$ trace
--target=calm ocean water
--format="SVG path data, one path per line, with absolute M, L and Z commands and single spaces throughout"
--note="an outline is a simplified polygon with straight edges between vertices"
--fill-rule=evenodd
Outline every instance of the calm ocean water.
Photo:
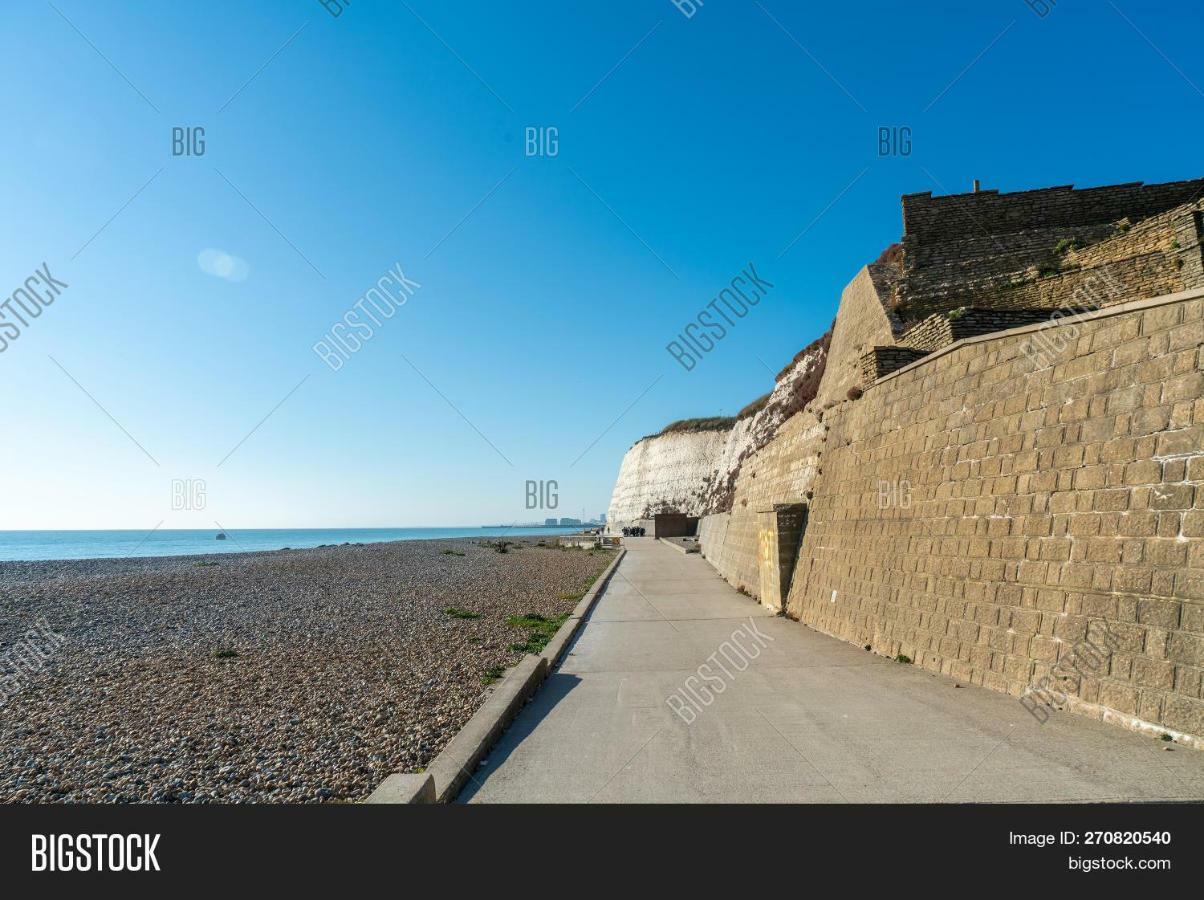
M 312 548 L 323 544 L 362 543 L 428 539 L 562 534 L 579 530 L 574 528 L 445 527 L 437 528 L 299 529 L 263 529 L 229 530 L 227 540 L 216 540 L 217 530 L 178 530 L 160 529 L 152 532 L 125 530 L 70 531 L 0 531 L 0 561 L 105 558 L 136 556 L 170 556 Z

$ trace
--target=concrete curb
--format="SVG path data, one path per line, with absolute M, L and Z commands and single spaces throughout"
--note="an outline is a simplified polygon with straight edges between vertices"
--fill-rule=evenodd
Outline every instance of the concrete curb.
M 547 660 L 549 671 L 558 664 L 566 649 L 579 630 L 585 618 L 592 609 L 598 598 L 604 591 L 619 564 L 627 552 L 625 548 L 620 548 L 615 558 L 600 575 L 556 634 L 543 650 L 541 657 Z
M 547 672 L 547 661 L 541 656 L 528 654 L 514 667 L 507 671 L 501 682 L 484 703 L 432 762 L 428 770 L 434 782 L 436 804 L 450 802 L 475 770 L 478 764 L 543 680 Z
M 627 550 L 621 547 L 616 557 L 598 578 L 540 655 L 528 654 L 515 666 L 507 671 L 497 686 L 478 710 L 434 759 L 425 774 L 410 775 L 390 774 L 364 802 L 371 803 L 447 803 L 453 800 L 485 755 L 528 700 L 540 686 L 550 670 L 558 661 L 610 579 Z
M 671 547 L 684 555 L 691 555 L 687 547 L 668 538 L 659 538 L 658 541 Z
M 368 804 L 431 804 L 435 802 L 435 793 L 434 780 L 429 773 L 421 774 L 390 774 L 364 802 Z

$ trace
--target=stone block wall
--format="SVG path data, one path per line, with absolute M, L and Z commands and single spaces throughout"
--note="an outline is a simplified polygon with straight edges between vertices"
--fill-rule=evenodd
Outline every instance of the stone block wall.
M 963 308 L 945 313 L 936 313 L 920 321 L 900 335 L 897 344 L 874 347 L 860 358 L 862 385 L 869 384 L 922 358 L 928 353 L 963 339 L 1056 319 L 1066 312 L 1052 309 L 970 309 Z
M 788 602 L 789 614 L 824 632 L 971 683 L 1019 695 L 1048 676 L 1068 698 L 1066 705 L 1141 727 L 1141 723 L 1204 737 L 1204 292 L 1196 293 L 1126 304 L 1075 321 L 972 341 L 932 354 L 918 365 L 866 388 L 864 395 L 825 412 L 821 473 L 812 480 L 809 518 Z M 1105 649 L 1100 666 L 1068 668 L 1067 663 L 1086 640 Z M 772 481 L 767 459 L 757 478 Z
M 831 332 L 805 347 L 777 377 L 772 391 L 768 394 L 762 407 L 754 413 L 737 421 L 725 445 L 722 457 L 718 460 L 707 513 L 727 512 L 731 509 L 737 479 L 745 461 L 772 439 L 784 422 L 813 401 L 826 369 Z
M 945 313 L 938 313 L 926 318 L 909 329 L 900 336 L 898 345 L 928 352 L 947 346 L 957 340 L 1042 322 L 1049 319 L 1054 309 L 985 309 L 963 308 Z
M 773 510 L 777 504 L 803 504 L 819 469 L 823 443 L 824 427 L 819 415 L 809 410 L 797 414 L 786 422 L 773 440 L 744 462 L 737 480 L 735 501 L 729 514 L 705 517 L 699 525 L 700 551 L 729 583 L 753 597 L 760 599 L 760 524 L 758 513 Z
M 952 316 L 954 311 L 933 313 L 910 327 L 898 338 L 898 346 L 926 352 L 938 349 L 954 341 Z
M 874 348 L 861 357 L 861 384 L 870 384 L 882 377 L 924 357 L 930 351 L 900 346 L 885 346 Z
M 731 585 L 776 608 L 782 583 L 790 582 L 785 611 L 813 628 L 964 681 L 1055 703 L 1142 730 L 1170 730 L 1204 748 L 1204 219 L 1204 180 L 1162 185 L 904 198 L 904 241 L 861 270 L 845 289 L 830 338 L 809 348 L 779 377 L 772 393 L 719 440 L 695 447 L 655 438 L 628 451 L 610 512 L 643 513 L 651 498 L 678 497 L 679 511 L 702 515 L 697 528 L 703 555 Z M 777 536 L 775 511 L 785 504 L 806 506 L 806 525 L 791 578 L 780 568 L 794 544 Z M 805 408 L 797 389 L 823 371 L 818 390 Z M 1084 645 L 1100 656 L 1093 667 L 1078 666 Z
M 994 190 L 934 197 L 928 192 L 903 195 L 904 232 L 924 243 L 955 241 L 967 234 L 969 222 L 990 234 L 1016 232 L 1028 229 L 1081 227 L 1113 222 L 1126 218 L 1137 220 L 1162 213 L 1174 207 L 1194 201 L 1204 194 L 1204 179 L 1149 185 L 1138 182 L 1076 190 L 1071 185 L 1002 194 Z
M 1197 201 L 1144 220 L 1108 240 L 1082 247 L 1069 250 L 1066 255 L 1067 264 L 1086 268 L 1090 268 L 1130 257 L 1163 252 L 1198 245 L 1200 241 L 1197 228 L 1198 217 L 1192 213 L 1199 213 L 1201 203 Z
M 871 266 L 863 267 L 843 291 L 837 320 L 833 327 L 832 338 L 828 352 L 826 371 L 815 401 L 818 406 L 845 399 L 848 389 L 862 383 L 861 356 L 876 346 L 893 344 L 902 329 L 902 323 L 888 311 L 884 303 L 886 297 L 883 286 L 890 283 L 888 267 Z
M 1203 180 L 1159 185 L 1119 185 L 1076 191 L 1065 187 L 1000 195 L 992 191 L 933 198 L 929 193 L 903 197 L 905 230 L 899 273 L 889 303 L 910 324 L 936 313 L 962 307 L 1010 309 L 1053 307 L 1069 303 L 1077 292 L 1106 290 L 1105 303 L 1161 295 L 1204 285 L 1204 261 L 1200 244 Z

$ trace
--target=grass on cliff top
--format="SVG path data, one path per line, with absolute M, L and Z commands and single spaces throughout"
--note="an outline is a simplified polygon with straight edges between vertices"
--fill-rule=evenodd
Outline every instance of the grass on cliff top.
M 728 430 L 734 426 L 737 418 L 729 416 L 715 416 L 676 420 L 664 427 L 660 432 L 644 436 L 637 442 L 676 433 L 685 434 Z
M 832 327 L 826 333 L 803 348 L 794 357 L 775 377 L 775 384 L 791 372 L 800 361 L 809 356 L 822 356 L 820 364 L 812 368 L 794 387 L 794 395 L 787 404 L 786 418 L 800 409 L 815 396 L 826 365 L 826 355 L 832 339 Z M 717 416 L 682 419 L 671 422 L 658 433 L 644 436 L 640 441 L 677 433 L 694 433 L 729 430 L 739 421 L 756 414 L 767 406 L 772 392 L 749 403 L 735 416 Z
M 726 416 L 714 416 L 676 420 L 663 428 L 659 435 L 674 433 L 692 433 L 716 430 L 728 430 L 735 424 L 735 417 Z
M 836 322 L 834 317 L 832 324 L 826 332 L 796 353 L 790 362 L 775 375 L 775 384 L 779 382 L 792 371 L 795 366 L 805 357 L 822 352 L 825 357 L 825 366 L 827 352 L 830 347 L 833 332 Z M 822 376 L 823 367 L 818 370 Z M 816 387 L 818 387 L 818 379 L 816 379 Z M 814 396 L 814 390 L 810 396 Z
M 754 415 L 764 409 L 768 403 L 772 392 L 768 392 L 745 406 L 736 416 L 736 420 L 739 421 Z

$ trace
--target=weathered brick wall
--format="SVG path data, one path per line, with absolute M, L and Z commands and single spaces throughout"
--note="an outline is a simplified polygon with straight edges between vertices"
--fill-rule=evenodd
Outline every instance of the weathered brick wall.
M 1053 309 L 975 309 L 964 308 L 929 316 L 906 331 L 899 337 L 898 346 L 927 351 L 937 350 L 963 338 L 976 336 L 1036 323 L 1048 318 Z
M 1069 659 L 1084 639 L 1104 648 L 1102 666 L 1055 680 L 1071 706 L 1103 715 L 1105 710 L 1195 736 L 1204 735 L 1204 299 L 1193 295 L 1114 307 L 1091 318 L 1025 334 L 980 338 L 936 354 L 824 413 L 822 471 L 811 483 L 810 515 L 788 603 L 789 614 L 822 631 L 975 684 L 1020 695 Z M 772 483 L 768 456 L 757 478 Z
M 1083 246 L 1103 241 L 1118 234 L 1115 223 L 1063 228 L 1054 227 L 1034 228 L 1008 233 L 987 233 L 980 230 L 971 219 L 963 219 L 965 230 L 958 238 L 928 244 L 912 234 L 903 236 L 904 256 L 897 299 L 909 321 L 922 317 L 917 311 L 936 304 L 944 291 L 978 284 L 980 290 L 1015 279 L 1018 274 L 1060 262 L 1055 249 L 1062 240 L 1074 241 Z
M 899 346 L 874 347 L 860 359 L 861 375 L 861 384 L 870 384 L 882 377 L 922 358 L 931 351 Z
M 1066 255 L 1066 263 L 1087 268 L 1130 257 L 1176 249 L 1176 244 L 1185 247 L 1199 243 L 1192 212 L 1200 209 L 1200 203 L 1196 202 L 1144 220 L 1108 240 L 1087 246 L 1069 250 Z
M 906 322 L 915 323 L 932 314 L 963 306 L 1011 309 L 1052 307 L 1067 303 L 1086 282 L 1108 280 L 1124 299 L 1156 296 L 1204 285 L 1204 261 L 1200 245 L 1200 218 L 1204 180 L 1145 186 L 1123 185 L 1077 191 L 1061 188 L 1006 194 L 987 192 L 933 198 L 929 194 L 905 196 L 902 268 L 889 301 Z
M 1204 303 L 1203 180 L 1162 185 L 904 198 L 905 238 L 856 275 L 843 293 L 818 394 L 805 410 L 768 429 L 768 444 L 736 435 L 740 462 L 701 490 L 725 499 L 698 523 L 703 554 L 731 584 L 756 597 L 761 589 L 761 557 L 776 535 L 770 511 L 780 504 L 808 503 L 809 516 L 787 602 L 788 613 L 821 630 L 960 679 L 1015 694 L 1048 682 L 1069 707 L 1135 727 L 1177 730 L 1204 747 Z M 1069 670 L 1085 641 L 1105 654 L 1099 667 Z M 854 385 L 869 385 L 858 400 L 847 400 Z
M 935 313 L 914 324 L 898 337 L 898 346 L 902 348 L 910 348 L 927 352 L 943 347 L 953 342 L 953 332 L 950 312 Z
M 1093 306 L 1104 307 L 1133 299 L 1158 297 L 1199 286 L 1198 265 L 1189 270 L 1179 263 L 1180 254 L 1159 252 L 1134 256 L 1109 262 L 1092 268 L 1072 270 L 1032 278 L 978 302 L 990 302 L 1012 308 L 1046 309 L 1061 306 Z
M 860 357 L 877 345 L 894 344 L 897 331 L 902 331 L 902 324 L 886 310 L 881 285 L 890 279 L 887 271 L 874 272 L 880 267 L 872 265 L 863 267 L 843 291 L 828 353 L 824 377 L 815 401 L 817 406 L 844 399 L 848 389 L 861 383 Z
M 726 550 L 728 525 L 730 524 L 731 512 L 709 514 L 700 518 L 698 528 L 698 537 L 702 556 L 710 561 L 713 566 L 730 581 L 724 573 L 724 568 L 731 569 L 731 558 L 723 560 L 722 568 L 720 558 Z
M 721 517 L 709 516 L 700 523 L 700 551 L 728 582 L 752 596 L 759 598 L 759 512 L 773 509 L 776 504 L 789 504 L 805 502 L 819 467 L 823 443 L 824 427 L 818 415 L 809 410 L 794 415 L 781 428 L 773 440 L 744 462 L 737 480 L 735 500 L 731 512 Z
M 714 478 L 709 490 L 709 502 L 703 509 L 704 513 L 728 512 L 732 506 L 737 478 L 745 460 L 772 439 L 782 424 L 814 399 L 825 370 L 830 334 L 805 347 L 777 377 L 772 391 L 766 396 L 764 405 L 754 413 L 738 421 L 731 431 L 722 456 L 717 462 Z
M 823 407 L 844 399 L 848 389 L 863 382 L 860 354 L 877 344 L 892 343 L 902 324 L 887 312 L 882 298 L 893 274 L 887 266 L 870 265 L 863 268 L 843 291 L 838 317 L 827 352 L 824 374 L 819 393 L 803 412 L 797 413 L 781 424 L 770 442 L 743 460 L 738 469 L 730 513 L 706 516 L 699 523 L 700 550 L 729 583 L 755 597 L 759 594 L 759 529 L 757 513 L 780 503 L 803 502 L 818 467 L 823 431 L 821 420 Z
M 1128 217 L 1133 220 L 1159 214 L 1176 206 L 1194 201 L 1204 194 L 1204 179 L 1149 185 L 1138 182 L 1075 190 L 1072 185 L 1003 194 L 993 190 L 933 197 L 930 192 L 903 195 L 904 232 L 926 242 L 956 240 L 964 236 L 970 226 L 989 233 L 1004 233 L 1036 228 L 1064 228 L 1112 222 Z

